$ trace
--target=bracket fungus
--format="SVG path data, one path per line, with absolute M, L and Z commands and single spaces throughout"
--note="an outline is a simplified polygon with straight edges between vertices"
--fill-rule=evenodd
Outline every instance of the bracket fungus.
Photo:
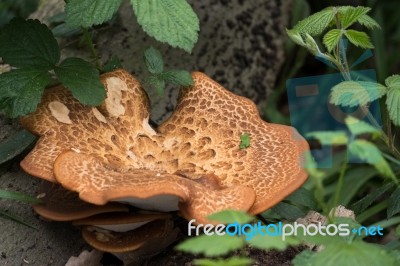
M 37 110 L 21 119 L 22 126 L 40 137 L 35 147 L 21 163 L 22 168 L 30 174 L 61 185 L 66 189 L 77 192 L 83 201 L 97 205 L 102 205 L 112 202 L 127 203 L 141 209 L 166 212 L 178 210 L 183 217 L 189 220 L 196 219 L 196 223 L 206 223 L 208 214 L 227 209 L 235 209 L 257 214 L 273 206 L 302 185 L 307 176 L 301 165 L 302 154 L 308 150 L 308 144 L 292 127 L 268 123 L 262 120 L 254 103 L 247 99 L 230 92 L 204 74 L 197 72 L 193 73 L 194 86 L 181 89 L 176 109 L 169 119 L 156 128 L 149 125 L 150 106 L 148 97 L 138 81 L 127 72 L 121 69 L 100 76 L 107 92 L 107 97 L 103 104 L 95 108 L 82 105 L 64 87 L 60 86 L 46 90 Z M 240 148 L 241 135 L 247 133 L 251 142 L 244 148 Z

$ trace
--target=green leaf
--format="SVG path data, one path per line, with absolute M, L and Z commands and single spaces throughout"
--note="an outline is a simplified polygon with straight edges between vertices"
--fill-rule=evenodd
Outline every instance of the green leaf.
M 345 120 L 345 122 L 347 126 L 352 134 L 352 135 L 357 136 L 363 134 L 371 134 L 377 136 L 381 134 L 381 130 L 374 127 L 368 123 L 351 116 L 348 116 Z
M 201 253 L 208 257 L 225 255 L 232 251 L 242 248 L 244 246 L 244 242 L 242 238 L 234 236 L 224 235 L 213 235 L 209 236 L 205 235 L 201 235 L 184 241 L 177 246 L 177 250 L 194 254 L 199 254 Z
M 198 39 L 199 23 L 199 19 L 191 7 L 186 0 L 153 0 L 149 1 L 137 0 L 131 0 L 138 22 L 142 27 L 145 32 L 159 41 L 168 43 L 172 46 L 181 48 L 190 53 Z
M 123 0 L 69 0 L 66 4 L 65 8 L 67 16 L 66 21 L 69 26 L 74 27 L 83 27 L 87 28 L 92 26 L 101 24 L 111 19 L 113 15 L 117 12 L 118 8 Z
M 152 87 L 156 89 L 158 95 L 161 96 L 165 93 L 164 92 L 166 84 L 164 80 L 162 79 L 157 75 L 151 75 L 146 82 L 150 84 Z
M 113 55 L 109 61 L 103 66 L 102 71 L 103 72 L 110 72 L 123 67 L 121 62 L 119 58 L 117 56 Z
M 313 210 L 317 209 L 317 206 L 313 193 L 307 189 L 300 187 L 300 188 L 290 195 L 283 200 L 288 201 L 295 205 L 304 206 L 309 208 Z
M 368 15 L 363 15 L 356 21 L 369 29 L 379 29 L 381 28 L 377 21 L 376 21 Z
M 24 194 L 24 193 L 9 191 L 1 189 L 0 190 L 0 199 L 6 199 L 19 201 L 28 203 L 35 204 L 41 203 L 42 202 L 38 199 L 34 197 Z
M 387 93 L 386 104 L 389 114 L 389 116 L 392 121 L 394 125 L 399 126 L 400 124 L 400 88 L 390 88 L 388 92 Z
M 55 68 L 55 72 L 57 76 L 63 85 L 67 88 L 72 91 L 73 96 L 77 99 L 82 103 L 86 105 L 90 105 L 94 106 L 98 105 L 102 103 L 106 96 L 105 88 L 104 87 L 100 80 L 98 71 L 94 66 L 80 58 L 66 58 L 60 65 Z
M 394 257 L 389 254 L 389 252 L 379 245 L 366 243 L 361 241 L 355 241 L 350 243 L 342 242 L 338 242 L 328 245 L 327 244 L 323 250 L 310 257 L 310 264 L 314 266 L 335 266 L 339 265 L 344 266 L 362 266 L 366 265 L 373 266 L 377 266 L 388 265 L 393 266 L 395 265 L 395 261 Z
M 187 86 L 192 86 L 194 83 L 191 75 L 188 71 L 182 70 L 169 70 L 165 71 L 160 74 L 160 78 L 172 84 L 186 87 Z
M 330 103 L 337 105 L 352 107 L 366 104 L 374 101 L 380 98 L 385 95 L 387 91 L 386 87 L 378 83 L 373 82 L 361 81 L 343 81 L 332 88 L 331 94 Z
M 256 234 L 254 237 L 247 241 L 251 246 L 261 249 L 268 250 L 274 249 L 277 250 L 282 251 L 284 250 L 291 245 L 295 245 L 300 244 L 300 240 L 298 240 L 292 237 L 286 237 L 284 241 L 281 236 L 272 236 L 268 235 L 268 234 L 264 236 L 260 234 Z
M 36 110 L 36 108 L 41 99 L 42 94 L 46 86 L 51 81 L 46 71 L 29 68 L 25 68 L 23 69 L 18 69 L 7 72 L 0 75 L 0 108 L 9 116 L 14 118 L 20 116 L 30 113 Z
M 371 10 L 371 8 L 367 7 L 357 6 L 359 7 L 352 7 L 348 6 L 343 9 L 339 9 L 340 14 L 341 12 L 341 24 L 344 29 L 348 28 Z
M 214 259 L 216 260 L 208 259 L 198 259 L 194 260 L 194 265 L 203 266 L 245 266 L 252 265 L 253 261 L 252 259 L 244 257 L 230 257 L 232 258 L 220 259 Z
M 308 249 L 305 250 L 298 254 L 297 255 L 292 261 L 293 266 L 313 266 L 311 263 L 312 258 L 316 253 Z
M 240 143 L 239 148 L 241 149 L 245 149 L 249 147 L 250 145 L 250 135 L 247 133 L 245 133 L 240 136 Z
M 156 49 L 152 47 L 149 48 L 144 51 L 144 58 L 146 66 L 149 72 L 153 74 L 160 74 L 162 73 L 164 68 L 164 64 L 162 56 L 160 52 Z
M 291 40 L 297 44 L 301 46 L 305 47 L 306 45 L 303 39 L 303 38 L 300 33 L 294 30 L 290 30 L 286 29 L 286 31 Z
M 377 171 L 381 174 L 386 177 L 392 178 L 393 180 L 397 180 L 390 166 L 387 162 L 382 155 L 380 150 L 371 142 L 364 140 L 360 139 L 351 142 L 348 147 L 348 150 L 351 155 L 356 157 L 375 167 Z
M 5 62 L 15 67 L 20 67 L 35 68 L 38 70 L 51 70 L 59 60 L 60 56 L 59 48 L 57 42 L 46 25 L 42 24 L 37 20 L 24 20 L 17 18 L 14 19 L 0 31 L 0 57 L 2 57 Z
M 53 35 L 56 37 L 68 38 L 74 36 L 74 35 L 78 35 L 82 33 L 82 30 L 79 28 L 72 28 L 66 23 L 61 23 L 53 28 L 52 31 Z
M 322 145 L 343 145 L 347 144 L 348 140 L 348 138 L 346 132 L 342 131 L 314 131 L 316 132 L 311 132 L 306 134 L 307 139 L 308 138 L 314 138 L 318 140 Z
M 225 210 L 209 215 L 207 218 L 211 220 L 219 222 L 223 224 L 236 223 L 243 224 L 251 222 L 255 218 L 245 212 L 233 210 Z
M 280 202 L 280 203 L 272 208 L 273 211 L 284 219 L 289 221 L 293 221 L 301 217 L 303 217 L 307 214 L 305 212 L 298 207 L 294 205 L 289 204 L 284 202 Z
M 36 140 L 35 136 L 23 129 L 7 138 L 6 140 L 0 143 L 0 164 L 1 164 L 13 158 L 21 153 L 30 145 Z
M 398 187 L 392 194 L 390 197 L 387 212 L 387 218 L 389 218 L 396 214 L 400 213 L 400 187 Z
M 318 46 L 318 45 L 314 39 L 310 34 L 306 33 L 305 34 L 305 42 L 306 46 L 305 46 L 313 55 L 317 55 L 321 54 L 320 50 Z
M 328 7 L 306 18 L 298 23 L 293 29 L 295 31 L 299 33 L 307 33 L 311 35 L 311 36 L 315 36 L 321 34 L 331 23 L 335 16 L 334 11 L 333 13 L 333 8 L 329 7 Z
M 332 29 L 324 35 L 323 40 L 323 42 L 328 51 L 331 52 L 338 44 L 342 35 L 342 31 L 339 29 Z
M 358 47 L 360 47 L 365 49 L 372 48 L 370 49 L 374 48 L 374 47 L 369 38 L 367 34 L 363 32 L 358 31 L 349 29 L 344 32 L 345 35 L 351 43 Z
M 400 75 L 393 75 L 385 79 L 385 85 L 389 88 L 396 88 L 400 89 Z
M 394 183 L 391 182 L 384 185 L 385 186 L 380 187 L 369 193 L 363 198 L 352 205 L 351 208 L 356 214 L 360 213 L 370 206 L 374 201 L 384 193 L 394 186 Z

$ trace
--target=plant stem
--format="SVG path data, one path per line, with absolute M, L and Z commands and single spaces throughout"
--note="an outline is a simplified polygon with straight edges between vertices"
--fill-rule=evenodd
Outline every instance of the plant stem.
M 101 68 L 97 52 L 97 50 L 96 50 L 91 37 L 89 33 L 87 28 L 82 27 L 81 30 L 82 30 L 85 41 L 91 53 L 93 58 L 95 61 L 95 65 L 98 70 L 102 69 Z

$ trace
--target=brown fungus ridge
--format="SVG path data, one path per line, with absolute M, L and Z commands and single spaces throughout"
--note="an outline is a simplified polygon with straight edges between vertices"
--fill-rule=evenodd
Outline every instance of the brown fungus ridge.
M 124 70 L 118 70 L 101 76 L 112 102 L 107 105 L 107 100 L 98 109 L 108 122 L 99 121 L 90 108 L 80 105 L 65 88 L 59 87 L 45 91 L 41 105 L 36 112 L 22 119 L 23 126 L 41 137 L 35 148 L 20 164 L 28 173 L 60 183 L 68 189 L 79 192 L 80 198 L 91 203 L 100 204 L 128 197 L 146 199 L 162 195 L 172 195 L 178 197 L 181 212 L 186 219 L 196 218 L 204 222 L 207 215 L 222 209 L 240 209 L 255 214 L 270 208 L 299 187 L 306 180 L 307 174 L 301 166 L 301 159 L 308 146 L 305 140 L 291 127 L 267 123 L 260 118 L 257 108 L 250 100 L 233 94 L 202 73 L 193 73 L 194 86 L 182 89 L 175 112 L 169 119 L 155 130 L 148 124 L 149 112 L 148 98 L 138 82 Z M 53 117 L 46 104 L 55 100 L 63 103 L 70 111 L 71 124 L 62 123 Z M 250 134 L 250 148 L 240 149 L 240 136 L 245 133 Z
M 33 209 L 41 216 L 52 221 L 69 221 L 87 218 L 95 215 L 107 213 L 107 216 L 111 211 L 115 215 L 119 216 L 118 213 L 123 212 L 128 212 L 128 207 L 119 203 L 108 203 L 104 205 L 96 205 L 90 204 L 79 199 L 78 193 L 66 190 L 58 184 L 51 183 L 44 180 L 39 190 L 39 197 L 43 203 L 33 205 Z

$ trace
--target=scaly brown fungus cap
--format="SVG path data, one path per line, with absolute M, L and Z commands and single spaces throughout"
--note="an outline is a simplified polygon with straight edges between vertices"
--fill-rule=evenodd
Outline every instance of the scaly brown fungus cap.
M 263 211 L 274 205 L 298 188 L 308 176 L 301 166 L 301 156 L 309 148 L 304 139 L 291 127 L 267 123 L 260 118 L 256 106 L 249 100 L 231 93 L 202 73 L 193 73 L 194 86 L 182 89 L 176 109 L 172 116 L 155 130 L 149 126 L 149 100 L 137 80 L 122 69 L 101 76 L 107 90 L 107 101 L 98 108 L 85 107 L 78 103 L 66 89 L 58 87 L 46 91 L 41 104 L 36 112 L 23 118 L 22 123 L 28 130 L 42 137 L 35 148 L 20 164 L 29 173 L 61 184 L 68 189 L 78 192 L 83 200 L 96 204 L 129 197 L 145 199 L 160 195 L 176 195 L 180 200 L 180 209 L 185 218 L 206 221 L 205 216 L 222 209 L 239 209 L 255 214 Z M 64 114 L 55 116 L 49 104 L 55 101 L 62 103 L 67 108 L 59 108 Z M 240 149 L 240 137 L 244 132 L 250 135 L 250 148 Z

